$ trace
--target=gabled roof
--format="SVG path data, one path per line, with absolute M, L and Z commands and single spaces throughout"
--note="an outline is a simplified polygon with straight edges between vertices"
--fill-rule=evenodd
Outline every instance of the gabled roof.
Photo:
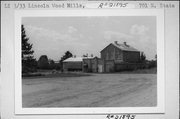
M 129 45 L 121 44 L 112 43 L 113 45 L 120 49 L 124 51 L 138 51 L 138 50 L 134 48 Z
M 109 46 L 112 45 L 116 47 L 121 50 L 125 51 L 129 51 L 140 52 L 138 50 L 134 48 L 129 45 L 125 44 L 121 44 L 117 43 L 119 44 L 115 43 L 110 43 L 109 45 L 102 50 L 101 51 L 101 52 Z

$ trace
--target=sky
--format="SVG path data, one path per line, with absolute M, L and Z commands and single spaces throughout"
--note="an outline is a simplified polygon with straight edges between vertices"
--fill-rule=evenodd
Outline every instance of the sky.
M 127 44 L 135 48 L 140 51 L 145 53 L 147 59 L 152 60 L 150 59 L 155 59 L 156 51 L 157 53 L 156 46 L 156 17 L 154 16 L 95 16 L 89 17 L 26 17 L 22 18 L 22 24 L 24 25 L 27 37 L 29 38 L 29 42 L 33 44 L 34 56 L 38 60 L 41 55 L 47 55 L 49 59 L 53 59 L 54 61 L 58 61 L 63 56 L 66 51 L 70 51 L 74 55 L 77 57 L 81 57 L 83 54 L 87 54 L 100 57 L 100 51 L 108 45 L 116 40 L 119 43 L 127 42 Z

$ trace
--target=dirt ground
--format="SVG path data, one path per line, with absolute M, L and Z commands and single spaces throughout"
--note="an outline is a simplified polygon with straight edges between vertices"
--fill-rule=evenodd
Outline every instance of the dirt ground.
M 23 107 L 145 107 L 156 106 L 157 102 L 157 78 L 156 74 L 118 74 L 93 74 L 92 76 L 72 77 L 59 77 L 47 78 L 25 79 L 22 80 L 22 93 Z

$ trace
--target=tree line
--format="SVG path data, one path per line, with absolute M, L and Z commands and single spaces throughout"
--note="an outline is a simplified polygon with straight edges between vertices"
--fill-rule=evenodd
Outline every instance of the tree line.
M 34 50 L 32 50 L 32 48 L 33 44 L 29 43 L 29 39 L 26 35 L 25 29 L 23 24 L 22 26 L 21 24 L 21 39 L 22 47 L 21 45 L 22 57 L 21 55 L 22 61 L 22 73 L 36 72 L 39 69 L 54 69 L 61 70 L 62 68 L 62 62 L 68 58 L 73 56 L 73 55 L 70 51 L 66 51 L 64 55 L 61 58 L 58 63 L 55 63 L 54 60 L 50 59 L 48 59 L 47 55 L 44 55 L 40 56 L 39 60 L 35 60 L 37 59 L 33 57 Z

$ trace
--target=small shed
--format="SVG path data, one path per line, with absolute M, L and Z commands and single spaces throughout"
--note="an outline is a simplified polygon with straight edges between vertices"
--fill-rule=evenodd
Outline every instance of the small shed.
M 82 71 L 82 66 L 83 58 L 81 57 L 71 57 L 63 61 L 63 70 L 66 71 Z

